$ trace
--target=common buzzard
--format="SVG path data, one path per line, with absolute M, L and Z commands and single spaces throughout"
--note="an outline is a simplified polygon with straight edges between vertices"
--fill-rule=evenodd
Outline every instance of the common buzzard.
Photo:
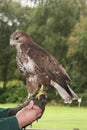
M 28 93 L 32 94 L 36 91 L 37 87 L 39 84 L 47 87 L 54 87 L 58 92 L 61 97 L 64 101 L 66 103 L 71 103 L 73 99 L 74 100 L 79 98 L 78 97 L 75 93 L 70 87 L 69 84 L 70 78 L 66 71 L 65 70 L 59 62 L 50 54 L 43 48 L 39 46 L 39 45 L 35 43 L 29 35 L 25 33 L 20 31 L 17 31 L 13 33 L 10 38 L 10 45 L 15 45 L 17 50 L 17 54 L 16 58 L 18 67 L 20 71 L 24 76 L 25 74 L 26 80 L 26 84 L 28 92 Z

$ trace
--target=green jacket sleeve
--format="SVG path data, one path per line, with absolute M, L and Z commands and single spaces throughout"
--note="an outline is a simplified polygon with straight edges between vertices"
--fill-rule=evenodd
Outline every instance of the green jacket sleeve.
M 5 108 L 0 108 L 0 119 L 6 117 L 8 117 L 8 113 L 10 109 L 11 108 L 3 109 Z
M 0 109 L 0 130 L 20 130 L 18 124 L 17 118 L 15 116 L 9 117 L 8 118 L 8 113 L 9 109 Z

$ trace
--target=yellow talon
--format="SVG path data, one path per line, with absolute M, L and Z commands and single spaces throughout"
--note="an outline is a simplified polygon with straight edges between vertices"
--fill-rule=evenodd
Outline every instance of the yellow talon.
M 40 100 L 40 96 L 46 94 L 46 93 L 43 89 L 44 86 L 42 85 L 40 90 L 38 94 L 36 96 L 37 99 Z
M 37 99 L 40 100 L 40 96 L 44 94 L 45 94 L 45 92 L 40 90 L 38 94 L 36 96 Z

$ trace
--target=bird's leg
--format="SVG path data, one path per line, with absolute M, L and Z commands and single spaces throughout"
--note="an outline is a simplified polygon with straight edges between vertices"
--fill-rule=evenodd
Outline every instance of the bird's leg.
M 44 86 L 42 85 L 39 92 L 36 96 L 37 99 L 40 100 L 40 96 L 46 94 L 46 92 L 44 90 Z
M 44 87 L 45 86 L 41 85 L 40 91 L 44 91 Z
M 28 93 L 28 99 L 32 97 L 33 95 L 34 94 Z

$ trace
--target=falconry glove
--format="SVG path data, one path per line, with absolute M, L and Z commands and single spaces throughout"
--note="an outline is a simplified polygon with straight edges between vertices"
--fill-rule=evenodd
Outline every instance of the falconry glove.
M 8 116 L 12 116 L 17 115 L 15 114 L 23 108 L 27 106 L 30 102 L 32 99 L 34 101 L 34 105 L 39 106 L 37 107 L 41 108 L 42 112 L 40 116 L 39 117 L 38 116 L 36 120 L 40 119 L 42 116 L 44 112 L 46 104 L 47 104 L 47 95 L 43 94 L 44 95 L 40 95 L 40 99 L 39 100 L 35 97 L 34 97 L 27 99 L 27 101 L 21 105 L 17 107 L 13 108 L 10 109 L 8 113 Z M 28 125 L 32 124 L 32 122 L 29 124 Z M 34 119 L 33 122 L 35 121 Z

